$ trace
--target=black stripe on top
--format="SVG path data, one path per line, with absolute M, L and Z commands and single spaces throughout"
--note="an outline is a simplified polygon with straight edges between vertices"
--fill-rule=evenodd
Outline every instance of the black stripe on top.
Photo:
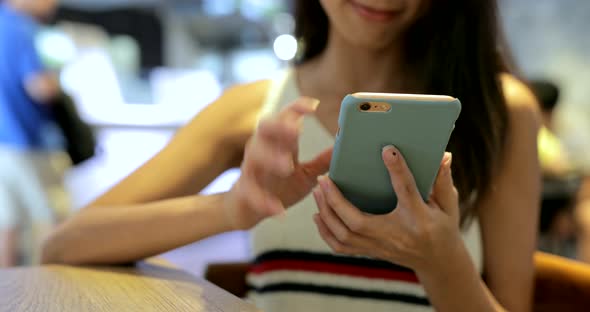
M 338 287 L 296 283 L 277 283 L 275 284 L 271 284 L 258 288 L 249 285 L 251 290 L 259 294 L 282 292 L 300 292 L 317 293 L 327 295 L 344 296 L 354 298 L 373 299 L 389 301 L 393 301 L 425 306 L 431 306 L 428 298 L 411 295 L 392 292 L 385 292 L 354 289 L 344 288 Z
M 319 253 L 304 251 L 282 250 L 275 250 L 263 253 L 256 257 L 253 264 L 259 264 L 267 261 L 276 260 L 298 260 L 317 261 L 331 263 L 373 268 L 386 269 L 405 272 L 413 272 L 411 269 L 391 263 L 386 261 L 360 257 L 343 256 L 325 253 Z

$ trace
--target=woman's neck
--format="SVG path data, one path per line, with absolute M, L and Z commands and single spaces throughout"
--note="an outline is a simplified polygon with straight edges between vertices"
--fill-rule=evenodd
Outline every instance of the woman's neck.
M 337 34 L 331 33 L 330 38 L 324 51 L 320 55 L 300 66 L 300 84 L 303 89 L 312 90 L 316 93 L 341 96 L 349 93 L 362 91 L 369 92 L 403 92 L 404 79 L 401 66 L 401 57 L 397 42 L 392 44 L 390 48 L 377 50 L 372 50 L 362 47 L 356 47 L 349 44 Z

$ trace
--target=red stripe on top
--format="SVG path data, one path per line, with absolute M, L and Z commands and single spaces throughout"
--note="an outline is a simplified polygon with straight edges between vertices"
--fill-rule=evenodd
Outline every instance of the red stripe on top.
M 398 271 L 377 268 L 361 267 L 343 264 L 330 263 L 317 261 L 287 260 L 269 260 L 262 263 L 252 265 L 250 272 L 253 274 L 261 274 L 281 270 L 303 271 L 338 274 L 359 277 L 379 279 L 402 281 L 413 283 L 419 283 L 417 277 L 414 272 Z

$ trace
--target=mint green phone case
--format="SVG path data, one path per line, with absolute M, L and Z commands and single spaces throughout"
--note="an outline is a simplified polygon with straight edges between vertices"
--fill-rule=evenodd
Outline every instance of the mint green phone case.
M 364 212 L 375 214 L 383 214 L 391 212 L 397 206 L 397 199 L 392 187 L 390 178 L 381 156 L 382 148 L 387 145 L 394 145 L 400 150 L 414 176 L 419 191 L 424 201 L 428 198 L 456 120 L 461 110 L 460 100 L 444 96 L 442 101 L 426 97 L 414 99 L 402 95 L 400 99 L 393 98 L 376 100 L 375 97 L 363 98 L 366 93 L 345 96 L 342 103 L 339 119 L 339 131 L 337 135 L 330 167 L 329 175 L 346 198 L 353 204 Z M 358 104 L 370 101 L 386 102 L 392 106 L 389 112 L 363 112 L 358 109 Z

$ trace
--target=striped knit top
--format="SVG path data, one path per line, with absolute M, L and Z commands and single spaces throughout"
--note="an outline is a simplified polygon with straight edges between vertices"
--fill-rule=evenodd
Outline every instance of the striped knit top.
M 312 196 L 308 196 L 287 211 L 285 217 L 265 220 L 252 230 L 252 245 L 255 261 L 247 277 L 251 289 L 248 296 L 258 307 L 267 312 L 332 311 L 369 311 L 373 312 L 410 311 L 433 311 L 424 290 L 411 270 L 388 262 L 361 257 L 335 255 L 319 235 L 312 218 L 317 208 Z M 304 121 L 302 134 L 300 138 L 299 157 L 302 161 L 310 160 L 320 152 L 334 143 L 334 137 L 313 117 L 307 117 Z M 261 114 L 272 114 L 299 96 L 293 68 L 289 68 L 274 78 Z M 480 230 L 476 219 L 463 234 L 466 245 L 479 271 L 482 271 L 482 258 Z

